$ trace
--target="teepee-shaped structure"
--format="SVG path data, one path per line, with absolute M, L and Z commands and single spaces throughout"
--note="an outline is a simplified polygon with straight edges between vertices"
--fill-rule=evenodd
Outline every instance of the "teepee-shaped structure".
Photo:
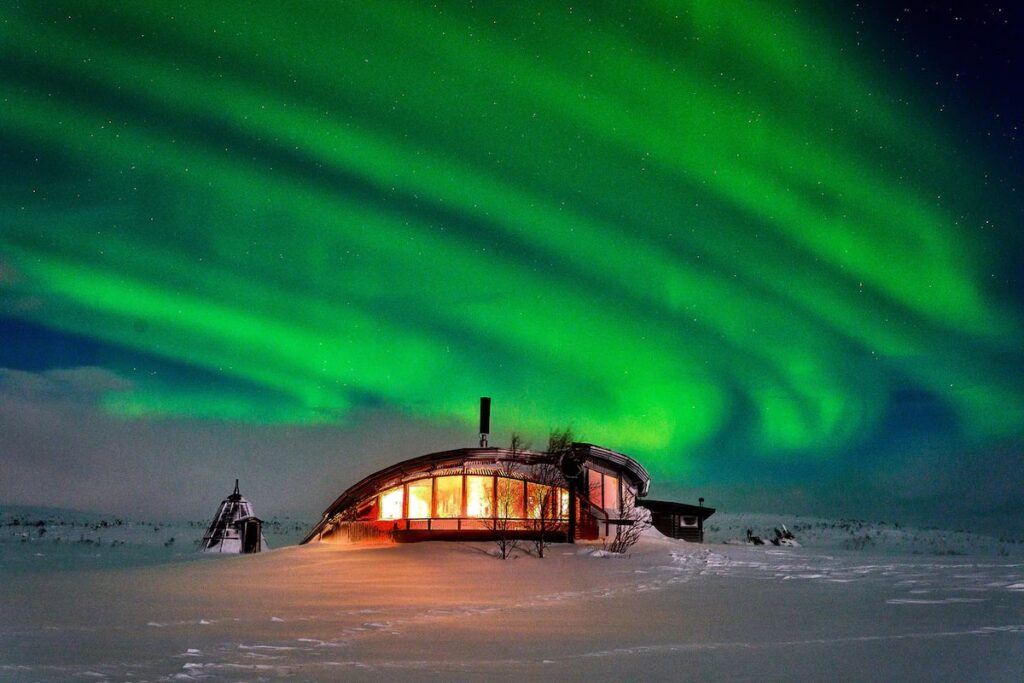
M 262 521 L 254 515 L 251 503 L 240 494 L 237 478 L 234 490 L 220 505 L 202 541 L 200 551 L 205 552 L 236 553 L 255 553 L 268 548 L 262 530 Z

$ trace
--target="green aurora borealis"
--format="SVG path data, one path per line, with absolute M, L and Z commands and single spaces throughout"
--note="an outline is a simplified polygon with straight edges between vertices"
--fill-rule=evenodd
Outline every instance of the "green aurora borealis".
M 471 433 L 478 395 L 495 397 L 495 425 L 537 434 L 569 422 L 582 438 L 643 456 L 656 474 L 681 477 L 720 446 L 760 459 L 828 461 L 884 440 L 902 396 L 935 407 L 926 423 L 907 427 L 981 445 L 1020 438 L 1024 413 L 1020 303 L 1004 290 L 1012 215 L 988 158 L 952 116 L 940 117 L 927 91 L 869 59 L 870 52 L 813 5 L 700 2 L 603 3 L 590 9 L 512 4 L 344 3 L 210 5 L 22 3 L 0 9 L 0 132 L 5 173 L 0 196 L 0 316 L 102 347 L 103 365 L 130 377 L 134 387 L 105 395 L 105 409 L 128 419 L 183 418 L 282 424 L 343 423 L 361 406 L 382 406 L 426 422 L 462 421 Z

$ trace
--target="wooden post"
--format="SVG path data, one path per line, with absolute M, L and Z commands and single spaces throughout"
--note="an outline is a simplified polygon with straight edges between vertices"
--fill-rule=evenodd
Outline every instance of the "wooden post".
M 577 521 L 576 518 L 576 482 L 570 479 L 568 488 L 569 496 L 569 508 L 568 531 L 568 542 L 575 544 L 576 526 Z
M 523 480 L 522 494 L 522 498 L 523 518 L 524 520 L 529 518 L 529 508 L 528 485 L 527 480 Z M 522 524 L 525 525 L 526 521 Z
M 498 476 L 494 475 L 492 478 L 492 517 L 496 519 L 498 516 Z
M 468 498 L 467 483 L 468 483 L 466 474 L 463 472 L 462 479 L 462 497 L 460 514 L 460 518 L 466 517 L 467 515 Z
M 699 505 L 700 511 L 698 515 L 698 526 L 699 542 L 702 543 L 704 542 L 704 538 L 703 523 L 704 519 L 703 510 L 703 506 L 704 498 L 699 496 Z

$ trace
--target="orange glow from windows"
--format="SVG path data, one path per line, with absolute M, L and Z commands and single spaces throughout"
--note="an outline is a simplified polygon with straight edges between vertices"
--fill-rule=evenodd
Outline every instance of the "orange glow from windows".
M 503 518 L 524 518 L 524 481 L 499 477 L 497 481 L 497 516 Z
M 590 502 L 597 507 L 602 507 L 602 483 L 601 479 L 602 475 L 599 471 L 587 468 L 588 495 Z
M 408 517 L 413 519 L 418 518 L 431 518 L 432 481 L 430 478 L 413 482 L 408 485 L 409 495 Z
M 553 492 L 551 487 L 532 483 L 528 483 L 527 488 L 527 516 L 531 519 L 539 519 L 542 517 L 551 517 Z
M 493 516 L 493 508 L 494 480 L 492 476 L 486 476 L 468 475 L 466 479 L 466 513 L 468 517 L 484 518 Z
M 437 477 L 434 479 L 435 485 L 436 518 L 456 518 L 462 516 L 462 475 Z
M 394 487 L 378 494 L 379 504 L 372 513 L 380 520 L 444 518 L 490 518 L 496 516 L 515 519 L 568 518 L 569 498 L 567 490 L 515 479 L 485 475 L 466 475 L 464 492 L 462 475 L 449 475 L 412 481 L 404 486 Z M 591 482 L 596 474 L 596 504 L 600 505 L 604 490 L 601 473 L 590 472 Z M 610 480 L 617 486 L 617 480 L 608 476 L 603 482 Z
M 531 483 L 527 483 L 527 517 L 531 519 L 541 519 L 541 509 L 545 519 L 568 518 L 569 502 L 568 491 L 563 488 Z
M 617 515 L 619 512 L 619 479 L 604 473 L 603 477 L 604 499 L 604 508 L 608 513 Z
M 380 494 L 380 519 L 385 520 L 398 519 L 402 518 L 403 500 L 403 488 L 399 486 L 386 491 Z

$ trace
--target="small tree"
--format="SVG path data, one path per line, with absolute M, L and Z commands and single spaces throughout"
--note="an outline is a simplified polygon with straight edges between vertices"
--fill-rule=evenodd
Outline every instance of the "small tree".
M 548 461 L 533 466 L 530 477 L 540 488 L 540 500 L 531 501 L 536 508 L 530 510 L 532 518 L 531 525 L 535 535 L 534 544 L 539 558 L 543 558 L 546 546 L 550 538 L 559 524 L 560 509 L 558 491 L 565 486 L 565 478 L 557 465 Z
M 637 505 L 634 496 L 627 496 L 622 502 L 622 509 L 620 521 L 616 528 L 615 537 L 606 545 L 606 549 L 611 552 L 622 554 L 638 542 L 644 531 L 652 526 L 650 514 L 647 509 Z
M 518 519 L 512 516 L 519 506 L 516 502 L 517 497 L 522 505 L 522 490 L 515 486 L 502 485 L 502 481 L 517 480 L 520 474 L 518 464 L 523 447 L 521 439 L 518 435 L 513 435 L 510 448 L 512 457 L 499 463 L 496 473 L 498 477 L 495 494 L 496 508 L 489 523 L 490 530 L 494 533 L 494 541 L 498 549 L 500 558 L 507 559 L 519 545 L 520 540 L 513 533 L 519 524 Z
M 546 453 L 551 463 L 556 466 L 568 494 L 568 522 L 566 530 L 566 540 L 570 543 L 574 543 L 578 524 L 577 516 L 578 512 L 578 506 L 577 501 L 584 472 L 584 462 L 580 454 L 574 447 L 575 439 L 571 429 L 567 427 L 562 430 L 555 430 L 550 433 L 548 447 Z
M 537 509 L 530 512 L 536 514 L 531 525 L 535 535 L 534 544 L 539 558 L 543 558 L 546 546 L 552 534 L 560 526 L 560 506 L 559 489 L 567 490 L 570 485 L 563 471 L 563 459 L 572 456 L 573 435 L 571 429 L 567 429 L 552 431 L 549 435 L 548 445 L 542 462 L 534 465 L 531 470 L 531 479 L 541 487 L 541 496 L 539 501 L 533 501 Z
M 560 431 L 558 430 L 552 431 L 549 435 L 549 441 L 546 453 L 554 458 L 553 462 L 557 465 L 561 459 L 572 455 L 573 451 L 574 436 L 570 427 Z

